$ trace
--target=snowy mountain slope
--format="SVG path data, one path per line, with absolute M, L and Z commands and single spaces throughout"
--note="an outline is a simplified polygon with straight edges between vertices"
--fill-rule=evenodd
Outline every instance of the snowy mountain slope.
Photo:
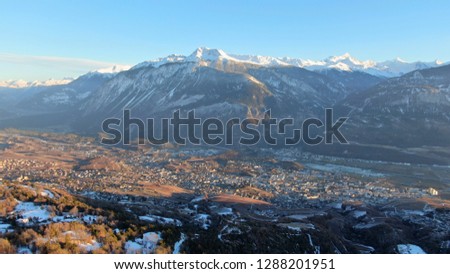
M 34 88 L 24 90 L 25 95 L 17 102 L 16 106 L 18 110 L 22 109 L 28 111 L 48 112 L 59 111 L 63 111 L 76 106 L 82 101 L 87 98 L 90 94 L 116 75 L 113 73 L 105 73 L 91 72 L 80 77 L 66 85 L 56 85 L 38 89 Z
M 364 92 L 351 94 L 337 106 L 343 113 L 347 113 L 351 118 L 351 126 L 354 131 L 355 140 L 362 142 L 386 144 L 400 146 L 438 145 L 449 146 L 450 142 L 448 136 L 450 130 L 448 126 L 450 122 L 450 65 L 411 72 L 401 77 L 387 80 Z
M 30 114 L 34 112 L 51 112 L 64 110 L 68 107 L 73 107 L 89 96 L 91 92 L 95 90 L 122 71 L 128 70 L 130 66 L 117 65 L 112 67 L 90 72 L 75 79 L 66 79 L 61 81 L 55 80 L 50 80 L 42 82 L 8 81 L 9 87 L 0 87 L 0 107 L 14 107 L 9 112 L 17 115 Z
M 346 90 L 346 95 L 355 93 L 362 92 L 386 80 L 382 77 L 378 77 L 361 71 L 350 71 L 334 69 L 324 69 L 315 71 L 325 76 L 329 79 L 332 80 Z M 340 101 L 345 98 L 339 98 Z
M 154 67 L 156 68 L 168 63 L 184 62 L 183 61 L 187 58 L 185 57 L 186 56 L 173 54 L 166 57 L 159 58 L 155 60 L 147 61 L 142 62 L 136 65 L 131 68 L 132 70 L 147 67 Z
M 350 95 L 345 101 L 344 105 L 348 106 L 354 111 L 376 111 L 393 114 L 422 114 L 439 115 L 443 117 L 447 117 L 450 122 L 450 117 L 442 108 L 450 107 L 450 64 L 442 67 L 415 71 L 398 78 L 393 78 L 386 81 L 363 93 Z
M 170 117 L 173 112 L 178 109 L 184 111 L 195 109 L 200 116 L 225 118 L 234 117 L 261 117 L 266 109 L 271 109 L 273 114 L 282 117 L 299 117 L 323 114 L 323 106 L 330 107 L 338 100 L 347 95 L 345 87 L 323 75 L 300 68 L 291 66 L 277 67 L 268 67 L 240 61 L 219 50 L 198 49 L 182 61 L 168 62 L 163 64 L 140 66 L 119 74 L 95 92 L 81 105 L 80 110 L 87 121 L 101 120 L 109 116 L 120 116 L 123 109 L 130 109 L 137 117 Z

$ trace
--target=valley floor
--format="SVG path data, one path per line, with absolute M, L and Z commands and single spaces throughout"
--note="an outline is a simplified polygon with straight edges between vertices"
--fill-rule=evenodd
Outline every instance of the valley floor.
M 220 149 L 135 147 L 127 149 L 97 145 L 95 139 L 78 136 L 8 130 L 0 132 L 0 253 L 265 253 L 406 253 L 411 252 L 450 253 L 450 206 L 448 181 L 450 167 L 418 165 L 328 157 L 293 150 L 260 150 L 256 153 Z

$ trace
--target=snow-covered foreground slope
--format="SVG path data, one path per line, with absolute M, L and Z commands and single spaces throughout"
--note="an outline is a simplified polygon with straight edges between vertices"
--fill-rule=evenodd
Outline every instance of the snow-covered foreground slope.
M 397 249 L 400 254 L 426 254 L 426 252 L 420 247 L 416 245 L 410 244 L 399 244 L 398 246 L 397 244 Z

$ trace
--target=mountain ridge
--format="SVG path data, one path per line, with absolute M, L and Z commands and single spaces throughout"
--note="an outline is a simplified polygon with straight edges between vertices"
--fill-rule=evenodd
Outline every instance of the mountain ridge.
M 331 56 L 322 60 L 316 60 L 288 57 L 278 57 L 254 55 L 229 54 L 222 50 L 218 49 L 212 49 L 204 47 L 199 47 L 190 56 L 178 55 L 172 55 L 154 60 L 140 63 L 133 67 L 132 69 L 140 68 L 146 66 L 159 66 L 167 63 L 180 62 L 191 62 L 200 59 L 210 61 L 225 60 L 229 60 L 237 62 L 250 63 L 256 65 L 272 67 L 273 66 L 294 66 L 314 71 L 328 69 L 335 69 L 349 71 L 361 71 L 373 75 L 381 77 L 397 77 L 418 69 L 424 69 L 444 65 L 444 62 L 437 60 L 430 62 L 417 61 L 413 62 L 408 62 L 399 58 L 378 62 L 371 60 L 362 61 L 354 57 L 348 53 L 341 55 Z
M 303 68 L 312 71 L 320 71 L 334 69 L 342 71 L 361 71 L 375 76 L 388 78 L 397 77 L 418 69 L 423 69 L 441 66 L 449 63 L 445 63 L 439 60 L 428 62 L 418 61 L 412 62 L 408 62 L 398 57 L 394 59 L 378 62 L 371 60 L 362 61 L 348 53 L 341 55 L 331 56 L 321 60 L 306 59 L 291 57 L 277 57 L 257 55 L 234 54 L 230 54 L 220 49 L 215 49 L 204 47 L 199 47 L 188 56 L 177 54 L 173 54 L 152 60 L 141 62 L 133 66 L 125 65 L 115 65 L 111 67 L 99 69 L 88 73 L 94 73 L 114 75 L 124 71 L 138 69 L 149 66 L 158 67 L 170 63 L 207 61 L 205 62 L 229 61 L 246 63 L 260 66 L 271 67 L 293 66 Z M 5 80 L 0 82 L 0 88 L 26 88 L 40 86 L 50 86 L 67 84 L 77 78 L 66 78 L 59 80 L 51 79 L 43 81 Z

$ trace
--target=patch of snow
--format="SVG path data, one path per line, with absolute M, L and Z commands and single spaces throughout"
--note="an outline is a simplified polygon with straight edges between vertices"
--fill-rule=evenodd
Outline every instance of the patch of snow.
M 166 106 L 169 107 L 180 107 L 188 105 L 196 102 L 200 100 L 205 96 L 203 95 L 197 95 L 189 96 L 183 95 L 183 97 L 175 101 L 171 102 Z
M 416 245 L 410 244 L 400 244 L 398 245 L 397 246 L 397 251 L 401 254 L 426 254 L 426 252 L 420 247 Z
M 148 232 L 143 234 L 142 238 L 136 238 L 134 242 L 130 240 L 126 242 L 124 247 L 127 254 L 149 254 L 154 253 L 155 250 L 158 245 L 158 244 L 161 239 L 161 237 L 160 233 L 152 232 Z
M 229 235 L 231 234 L 235 235 L 239 235 L 243 233 L 242 232 L 238 227 L 230 227 L 227 225 L 222 228 L 218 235 L 218 239 L 221 241 L 225 241 L 223 240 L 223 236 Z
M 309 242 L 310 246 L 314 248 L 314 254 L 320 254 L 320 246 L 318 246 L 314 245 L 313 240 L 312 242 L 312 238 L 310 234 L 307 234 L 307 235 Z
M 295 215 L 291 215 L 287 217 L 295 220 L 303 220 L 308 218 L 312 216 L 310 215 L 297 214 Z
M 289 226 L 288 224 L 287 228 L 298 232 L 301 232 L 301 228 L 299 227 Z
M 441 242 L 440 248 L 443 249 L 450 249 L 450 240 L 445 241 Z
M 0 234 L 11 233 L 15 231 L 12 228 L 11 230 L 11 226 L 10 224 L 6 224 L 0 223 Z
M 205 200 L 205 196 L 204 195 L 200 195 L 202 196 L 199 196 L 191 200 L 191 203 L 195 203 L 200 202 Z
M 40 195 L 46 197 L 48 197 L 52 199 L 54 198 L 54 194 L 50 191 L 49 190 L 45 190 L 41 192 Z
M 219 215 L 233 215 L 233 211 L 232 208 L 224 207 L 220 208 L 215 212 Z
M 68 104 L 70 101 L 70 97 L 68 94 L 64 93 L 56 93 L 49 96 L 45 97 L 44 97 L 43 101 L 46 103 L 63 104 Z
M 359 244 L 355 243 L 357 244 L 354 244 L 359 250 L 362 254 L 370 254 L 374 252 L 376 250 L 373 247 L 365 245 Z
M 91 93 L 91 91 L 87 91 L 87 92 L 77 94 L 76 97 L 78 100 L 82 100 L 87 98 Z
M 357 224 L 354 226 L 352 227 L 355 229 L 369 229 L 377 226 L 383 223 L 376 222 L 372 222 L 370 223 L 361 223 Z
M 128 254 L 137 254 L 141 253 L 143 248 L 140 244 L 133 241 L 127 241 L 125 244 L 124 249 L 125 247 L 125 252 Z
M 353 217 L 357 219 L 365 217 L 367 214 L 367 212 L 365 211 L 355 210 L 352 214 Z
M 151 222 L 155 222 L 161 224 L 165 224 L 178 226 L 182 226 L 182 222 L 181 221 L 176 219 L 163 217 L 154 215 L 146 215 L 144 216 L 139 216 L 139 219 L 145 221 Z
M 64 215 L 66 216 L 56 216 L 51 219 L 53 223 L 54 222 L 56 223 L 60 222 L 62 223 L 67 222 L 65 223 L 70 222 L 80 221 L 80 219 L 69 215 Z
M 48 211 L 46 206 L 38 206 L 36 205 L 32 202 L 23 202 L 16 205 L 14 212 L 16 214 L 20 217 L 17 221 L 22 224 L 26 224 L 35 222 L 42 222 L 50 219 L 50 212 Z
M 85 251 L 90 252 L 91 252 L 100 248 L 101 248 L 101 244 L 94 240 L 93 240 L 89 243 L 83 243 L 79 244 L 79 247 L 84 249 Z
M 425 215 L 425 212 L 421 210 L 403 210 L 403 212 L 407 215 L 414 215 L 421 216 Z
M 82 217 L 82 219 L 85 223 L 90 224 L 96 223 L 101 217 L 102 216 L 90 215 L 86 215 Z
M 197 214 L 194 219 L 196 223 L 200 225 L 202 229 L 208 230 L 211 224 L 210 215 L 206 214 Z
M 32 251 L 27 247 L 19 247 L 17 250 L 17 254 L 32 254 Z
M 173 254 L 180 254 L 180 250 L 182 245 L 187 238 L 185 234 L 183 233 L 181 233 L 180 240 L 175 243 L 174 248 Z

